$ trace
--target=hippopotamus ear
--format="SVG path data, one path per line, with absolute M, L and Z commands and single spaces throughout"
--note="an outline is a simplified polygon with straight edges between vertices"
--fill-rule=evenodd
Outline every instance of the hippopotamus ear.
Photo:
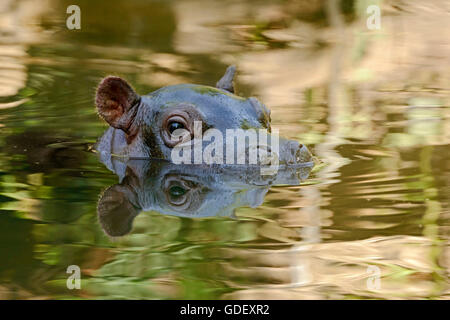
M 234 83 L 233 85 L 234 77 L 236 72 L 236 68 L 233 64 L 227 68 L 227 69 L 223 77 L 217 82 L 216 87 L 220 89 L 225 90 L 231 93 L 234 93 Z
M 114 128 L 121 129 L 125 131 L 129 128 L 131 122 L 136 112 L 137 108 L 135 108 L 138 104 L 140 97 L 127 82 L 119 77 L 109 76 L 101 81 L 97 89 L 96 96 L 96 104 L 99 115 Z

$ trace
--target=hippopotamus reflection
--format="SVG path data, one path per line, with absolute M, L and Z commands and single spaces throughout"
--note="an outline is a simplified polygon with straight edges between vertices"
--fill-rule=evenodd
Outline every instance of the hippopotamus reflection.
M 264 197 L 271 185 L 278 184 L 298 185 L 302 181 L 307 178 L 312 167 L 311 162 L 303 165 L 281 167 L 275 175 L 261 175 L 256 166 L 216 165 L 179 165 L 164 161 L 129 160 L 125 163 L 120 159 L 109 159 L 105 164 L 119 176 L 120 183 L 114 185 L 105 190 L 98 203 L 98 217 L 103 230 L 110 236 L 122 236 L 130 232 L 134 218 L 142 211 L 156 211 L 162 214 L 184 217 L 233 216 L 236 208 L 245 206 L 256 207 L 262 204 Z
M 233 81 L 235 73 L 235 67 L 231 66 L 217 83 L 216 88 L 202 85 L 183 84 L 164 87 L 144 96 L 139 96 L 126 81 L 118 77 L 109 76 L 102 80 L 98 87 L 96 95 L 96 102 L 98 113 L 110 126 L 97 145 L 97 150 L 101 153 L 119 155 L 130 159 L 137 158 L 173 160 L 174 147 L 187 140 L 194 141 L 197 130 L 201 134 L 213 131 L 220 134 L 226 135 L 228 130 L 266 130 L 269 137 L 265 145 L 258 142 L 257 149 L 265 148 L 269 153 L 276 152 L 277 163 L 286 164 L 296 164 L 312 160 L 307 148 L 296 141 L 276 138 L 278 151 L 273 149 L 270 121 L 270 110 L 255 98 L 245 98 L 235 95 Z M 219 155 L 227 146 L 220 144 L 211 154 Z M 214 159 L 215 163 L 226 163 L 219 158 Z M 210 137 L 212 141 L 216 142 L 217 138 Z M 231 158 L 237 157 L 235 152 Z M 259 161 L 263 158 L 260 153 Z M 244 150 L 248 153 L 249 149 Z

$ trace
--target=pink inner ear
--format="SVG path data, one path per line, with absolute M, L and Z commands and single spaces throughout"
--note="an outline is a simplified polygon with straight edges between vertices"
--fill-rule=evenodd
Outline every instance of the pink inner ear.
M 113 127 L 118 127 L 119 121 L 122 116 L 133 104 L 138 97 L 130 85 L 124 80 L 118 77 L 108 76 L 102 80 L 98 87 L 96 95 L 96 103 L 98 111 L 101 117 Z
M 106 100 L 103 105 L 101 111 L 101 115 L 105 120 L 106 121 L 113 126 L 115 126 L 118 122 L 120 118 L 123 114 L 124 113 L 124 109 L 121 104 L 113 100 Z

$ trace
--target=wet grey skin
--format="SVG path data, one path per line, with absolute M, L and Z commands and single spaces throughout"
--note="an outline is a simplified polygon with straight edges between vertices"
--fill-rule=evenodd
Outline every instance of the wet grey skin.
M 96 148 L 105 163 L 111 155 L 122 157 L 126 159 L 162 159 L 170 161 L 172 149 L 179 141 L 172 137 L 170 131 L 174 124 L 190 131 L 193 138 L 193 121 L 202 121 L 202 133 L 211 128 L 219 129 L 225 137 L 226 129 L 266 129 L 270 133 L 270 110 L 255 98 L 245 98 L 235 95 L 233 81 L 236 70 L 234 66 L 230 66 L 215 87 L 191 84 L 183 84 L 164 87 L 144 96 L 139 96 L 126 81 L 120 78 L 109 76 L 102 80 L 97 88 L 96 101 L 98 113 L 111 126 L 98 141 Z M 312 161 L 312 156 L 306 147 L 296 141 L 279 138 L 280 150 L 279 160 L 281 164 L 294 165 Z
M 134 218 L 142 211 L 154 211 L 167 215 L 194 218 L 215 216 L 230 217 L 235 218 L 234 212 L 237 208 L 246 206 L 255 207 L 261 205 L 267 192 L 272 185 L 279 184 L 297 185 L 307 178 L 312 168 L 311 166 L 285 166 L 272 176 L 262 176 L 258 168 L 249 166 L 195 165 L 174 164 L 167 161 L 130 160 L 126 163 L 117 158 L 111 162 L 113 170 L 119 177 L 120 182 L 106 189 L 100 197 L 97 208 L 99 222 L 106 234 L 112 237 L 119 237 L 127 234 L 131 231 Z

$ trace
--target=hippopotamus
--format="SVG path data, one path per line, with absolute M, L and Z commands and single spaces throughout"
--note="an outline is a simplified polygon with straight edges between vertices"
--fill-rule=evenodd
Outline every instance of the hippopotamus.
M 275 135 L 271 132 L 270 110 L 254 97 L 246 98 L 236 95 L 234 87 L 235 66 L 230 66 L 215 87 L 195 84 L 180 84 L 163 87 L 147 95 L 140 96 L 122 77 L 109 76 L 103 79 L 98 86 L 95 100 L 98 113 L 110 126 L 96 145 L 96 149 L 104 159 L 112 155 L 130 159 L 160 159 L 174 162 L 174 148 L 194 142 L 197 133 L 201 134 L 214 131 L 215 135 L 214 140 L 210 137 L 210 141 L 217 141 L 217 134 L 227 135 L 231 129 L 250 131 L 255 130 L 266 130 L 269 142 L 261 145 L 259 137 L 257 148 L 260 152 L 263 145 L 270 157 L 259 156 L 257 164 L 267 164 L 267 160 L 276 158 L 277 164 L 294 165 L 312 161 L 312 157 L 307 147 L 296 141 L 278 138 L 276 145 L 278 150 L 274 150 Z M 229 146 L 225 143 L 219 145 L 211 154 L 218 157 Z M 243 138 L 246 142 L 245 155 L 249 155 L 248 139 Z M 238 148 L 232 156 L 238 158 Z M 220 163 L 216 157 L 213 163 Z M 206 163 L 201 159 L 198 163 Z M 205 147 L 204 140 L 201 147 Z
M 120 183 L 111 186 L 104 191 L 100 197 L 97 208 L 99 221 L 102 228 L 107 235 L 113 237 L 124 236 L 131 231 L 134 218 L 142 211 L 155 211 L 165 215 L 194 218 L 217 216 L 235 218 L 235 210 L 240 207 L 256 207 L 261 205 L 267 192 L 272 185 L 298 185 L 307 178 L 312 168 L 308 163 L 298 166 L 285 166 L 272 175 L 261 175 L 259 170 L 253 166 L 219 166 L 175 164 L 168 161 L 152 160 L 130 160 L 125 163 L 119 158 L 113 158 L 112 163 L 113 172 L 119 176 Z

